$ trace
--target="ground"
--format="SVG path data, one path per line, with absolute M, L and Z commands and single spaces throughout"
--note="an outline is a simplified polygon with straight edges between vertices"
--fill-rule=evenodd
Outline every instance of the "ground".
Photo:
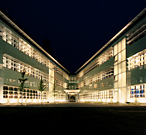
M 146 106 L 125 105 L 109 104 L 95 104 L 87 103 L 89 104 L 73 103 L 64 103 L 60 104 L 56 103 L 55 104 L 39 105 L 33 105 L 21 106 L 15 105 L 11 107 L 7 105 L 0 105 L 0 114 L 1 118 L 0 120 L 2 124 L 1 128 L 7 133 L 17 133 L 21 134 L 24 133 L 40 134 L 38 133 L 45 134 L 63 134 L 61 135 L 68 134 L 86 134 L 90 135 L 99 134 L 114 134 L 118 135 L 129 134 L 131 135 L 146 134 Z

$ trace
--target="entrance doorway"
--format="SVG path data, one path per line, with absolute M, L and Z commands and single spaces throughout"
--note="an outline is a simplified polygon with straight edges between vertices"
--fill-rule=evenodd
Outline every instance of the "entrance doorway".
M 68 95 L 68 102 L 76 102 L 76 95 Z
M 78 102 L 79 98 L 79 94 L 80 90 L 64 90 L 66 93 L 66 101 L 69 102 Z

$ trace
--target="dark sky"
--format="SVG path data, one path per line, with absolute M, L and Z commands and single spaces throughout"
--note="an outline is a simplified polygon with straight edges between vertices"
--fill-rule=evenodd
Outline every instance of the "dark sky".
M 146 0 L 18 0 L 1 0 L 0 6 L 14 21 L 17 24 L 29 35 L 38 43 L 42 46 L 42 41 L 47 38 L 51 42 L 51 47 L 54 52 L 54 58 L 57 60 L 66 68 L 72 73 L 74 72 L 81 66 L 93 55 L 106 43 L 120 30 L 140 12 L 146 7 Z

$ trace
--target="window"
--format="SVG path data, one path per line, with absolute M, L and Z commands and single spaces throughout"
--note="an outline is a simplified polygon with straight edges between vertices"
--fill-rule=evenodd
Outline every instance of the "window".
M 126 58 L 126 50 L 123 50 L 121 53 L 121 61 L 124 61 Z
M 89 67 L 84 71 L 84 74 L 86 74 L 90 71 L 97 67 L 98 66 L 102 64 L 108 60 L 112 57 L 113 57 L 113 47 L 111 47 L 111 48 L 98 57 L 98 59 Z M 82 74 L 83 74 L 83 73 L 82 72 Z
M 115 77 L 114 75 L 114 80 L 117 81 L 118 81 L 118 75 L 116 75 Z
M 85 77 L 84 82 L 85 80 L 84 85 L 85 86 L 91 84 L 95 83 L 94 82 L 103 80 L 112 76 L 113 76 L 114 72 L 114 68 L 112 67 L 110 67 L 110 68 L 104 71 L 99 72 L 99 73 L 89 77 Z M 80 85 L 80 87 L 83 87 L 83 85 Z
M 118 69 L 119 65 L 115 65 L 114 68 L 114 75 L 117 75 L 119 73 L 118 71 L 119 67 Z
M 118 60 L 118 55 L 116 55 L 114 61 L 117 62 Z
M 113 90 L 108 90 L 104 91 L 101 91 L 97 93 L 97 99 L 113 99 Z
M 26 73 L 26 75 L 28 75 L 34 78 L 36 78 L 40 79 L 42 75 L 42 79 L 47 82 L 49 81 L 49 75 L 44 73 L 41 71 L 32 67 L 31 66 L 24 63 L 8 55 L 4 54 L 3 57 L 3 67 L 10 69 L 14 71 L 21 72 L 25 69 Z
M 12 34 L 11 41 L 11 45 L 18 49 L 19 49 L 19 44 L 18 46 L 19 40 L 19 38 L 14 34 Z
M 128 58 L 128 70 L 135 69 L 133 68 L 138 68 L 138 66 L 141 70 L 144 65 L 145 68 L 146 62 L 146 49 L 142 51 L 137 53 L 132 56 Z
M 115 56 L 114 69 L 114 82 L 115 80 L 114 84 L 114 88 L 119 89 L 117 88 L 125 87 L 126 85 L 126 40 L 125 38 L 123 39 L 114 46 L 114 52 L 115 50 L 114 55 L 115 55 L 114 58 Z
M 143 85 L 135 85 L 130 87 L 130 98 L 141 98 L 145 97 L 145 84 L 141 84 Z
M 33 58 L 39 62 L 40 63 L 46 66 L 47 67 L 49 67 L 49 60 L 46 59 L 48 58 L 46 58 L 41 54 L 37 51 L 30 45 L 21 38 L 17 36 L 17 35 L 2 24 L 0 22 L 0 38 L 7 42 L 9 44 L 21 51 L 27 55 Z
M 24 89 L 23 93 L 21 90 L 20 92 L 18 87 L 7 86 L 3 86 L 3 98 L 11 98 L 9 99 L 16 98 L 22 98 L 23 95 L 23 98 L 32 99 L 41 99 L 41 92 L 37 90 L 28 89 Z M 42 99 L 46 99 L 47 97 L 47 93 L 48 92 L 44 91 L 42 93 Z
M 140 85 L 140 97 L 145 97 L 145 85 Z
M 113 90 L 109 90 L 109 98 L 112 99 L 113 99 Z

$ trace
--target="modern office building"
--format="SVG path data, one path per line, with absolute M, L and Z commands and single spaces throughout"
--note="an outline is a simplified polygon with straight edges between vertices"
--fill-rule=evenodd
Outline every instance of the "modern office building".
M 107 43 L 95 54 L 81 67 L 76 71 L 77 80 L 78 86 L 80 90 L 80 101 L 110 102 L 117 102 L 121 103 L 132 102 L 146 102 L 146 9 L 145 9 L 140 13 L 121 30 Z
M 0 18 L 1 16 L 0 25 L 0 103 L 10 103 L 17 102 L 15 103 L 27 102 L 47 102 L 62 101 L 69 102 L 67 101 L 86 102 L 110 102 L 114 103 L 119 102 L 119 103 L 134 102 L 146 103 L 146 8 L 141 12 L 121 30 L 95 54 L 82 66 L 75 72 L 75 75 L 70 75 L 69 71 L 68 71 L 39 45 L 20 28 L 2 12 L 0 12 Z M 21 73 L 25 69 L 26 75 L 24 77 L 28 79 L 25 84 L 25 87 L 23 91 L 20 91 L 20 85 L 19 78 L 21 78 Z M 38 89 L 39 84 L 41 79 L 41 75 L 45 85 L 47 86 L 45 90 L 42 94 L 42 101 L 41 98 L 41 93 Z
M 64 91 L 67 87 L 69 78 L 69 71 L 68 71 L 57 61 L 40 46 L 20 28 L 11 20 L 7 17 L 4 13 L 0 12 L 0 101 L 1 103 L 26 102 L 26 103 L 33 102 L 47 102 L 51 102 L 55 100 L 56 96 L 58 97 L 57 100 L 64 101 L 66 101 L 66 95 Z M 20 91 L 20 83 L 19 79 L 21 78 L 21 74 L 25 69 L 25 76 L 28 80 L 25 82 L 25 86 L 23 91 Z M 44 90 L 41 96 L 41 92 L 38 89 L 40 83 L 41 77 L 46 87 L 45 92 Z

